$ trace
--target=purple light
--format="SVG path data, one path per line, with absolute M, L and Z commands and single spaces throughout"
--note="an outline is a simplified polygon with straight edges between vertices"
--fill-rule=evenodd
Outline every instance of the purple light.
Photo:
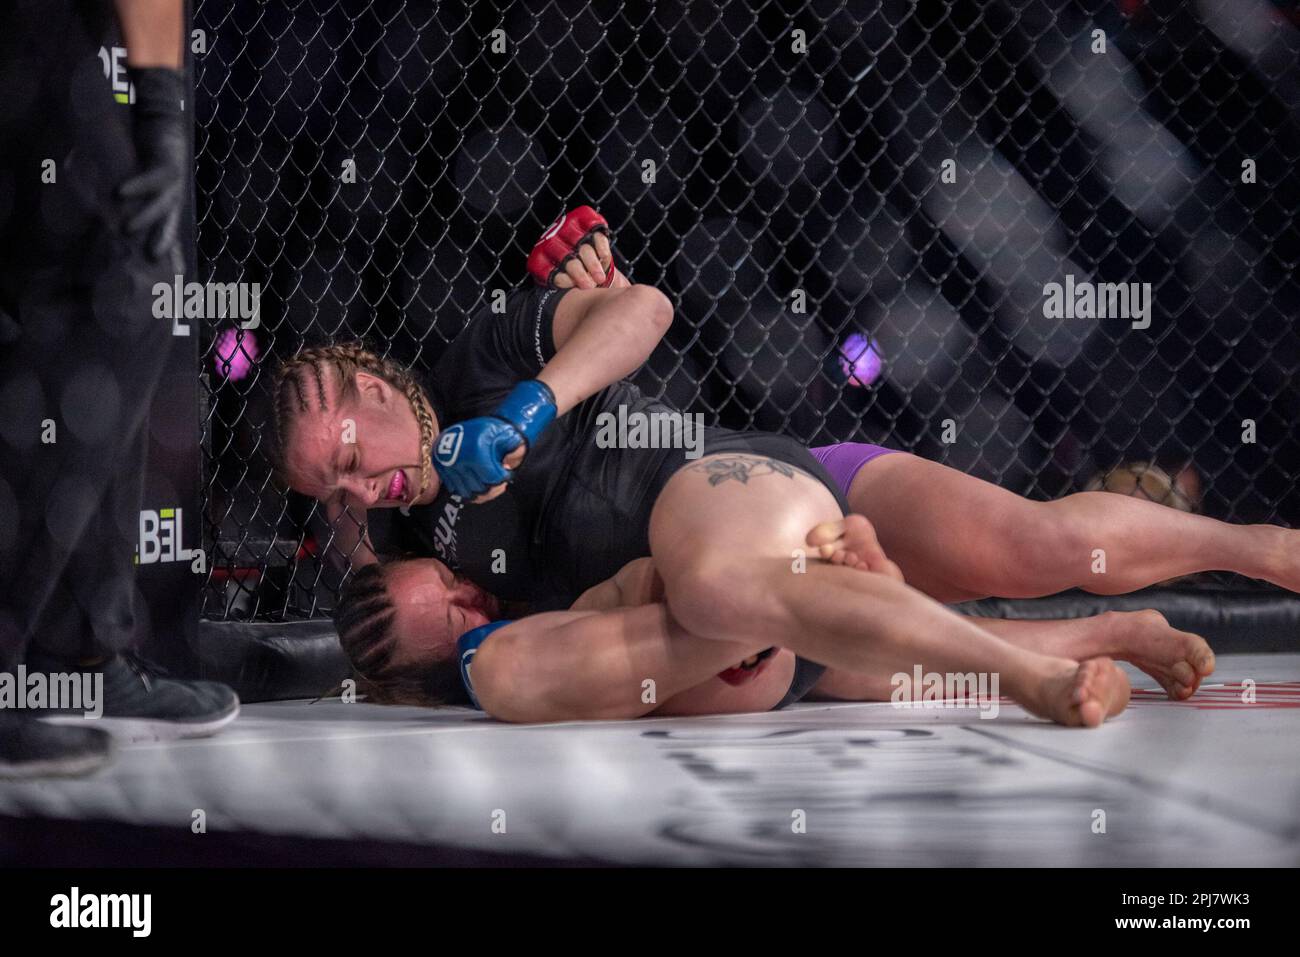
M 230 327 L 219 334 L 215 343 L 214 365 L 218 374 L 232 381 L 239 381 L 246 377 L 259 353 L 259 349 L 253 332 Z
M 874 341 L 860 333 L 852 333 L 845 340 L 838 357 L 840 368 L 851 386 L 868 387 L 878 379 L 883 369 L 883 360 Z

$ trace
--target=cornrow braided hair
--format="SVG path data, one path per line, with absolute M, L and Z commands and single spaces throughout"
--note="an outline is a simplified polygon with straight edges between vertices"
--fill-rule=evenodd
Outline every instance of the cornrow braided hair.
M 400 561 L 367 564 L 353 573 L 343 587 L 334 617 L 341 645 L 360 681 L 359 686 L 370 701 L 383 704 L 429 706 L 449 704 L 469 705 L 469 699 L 460 680 L 458 660 L 454 654 L 442 660 L 395 662 L 396 637 L 392 629 L 397 610 L 388 588 L 389 573 Z
M 285 450 L 300 415 L 316 410 L 324 411 L 327 407 L 325 369 L 333 368 L 341 400 L 356 394 L 355 374 L 363 371 L 383 379 L 406 396 L 419 424 L 421 436 L 420 463 L 421 471 L 418 495 L 426 491 L 432 479 L 432 453 L 434 430 L 432 409 L 422 388 L 409 371 L 395 361 L 373 353 L 360 342 L 347 342 L 305 349 L 279 365 L 273 381 L 274 468 L 281 481 L 287 485 L 288 463 Z

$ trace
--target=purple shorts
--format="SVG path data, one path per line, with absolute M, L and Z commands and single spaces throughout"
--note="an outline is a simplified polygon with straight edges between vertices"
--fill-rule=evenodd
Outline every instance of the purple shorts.
M 868 462 L 883 455 L 900 451 L 864 443 L 841 443 L 833 445 L 809 448 L 809 452 L 816 458 L 831 475 L 839 486 L 845 496 L 848 496 L 850 486 L 858 471 Z

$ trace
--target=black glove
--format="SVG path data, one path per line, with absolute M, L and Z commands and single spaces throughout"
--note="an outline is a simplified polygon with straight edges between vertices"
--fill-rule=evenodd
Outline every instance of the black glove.
M 131 68 L 128 73 L 135 90 L 133 137 L 142 171 L 122 185 L 118 195 L 127 202 L 129 214 L 124 227 L 128 235 L 134 237 L 147 234 L 145 249 L 151 259 L 160 260 L 177 243 L 181 214 L 188 185 L 188 155 L 184 117 L 182 110 L 183 76 L 180 71 L 166 68 Z

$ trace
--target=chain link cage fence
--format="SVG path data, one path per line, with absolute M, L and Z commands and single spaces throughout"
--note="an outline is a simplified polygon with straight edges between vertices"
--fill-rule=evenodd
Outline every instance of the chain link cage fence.
M 208 43 L 196 66 L 198 249 L 203 280 L 261 284 L 261 327 L 246 331 L 213 323 L 202 342 L 205 544 L 212 558 L 202 615 L 218 621 L 325 617 L 346 567 L 313 503 L 275 487 L 268 459 L 269 381 L 275 362 L 305 344 L 358 337 L 406 364 L 430 364 L 492 292 L 523 282 L 526 251 L 558 212 L 585 201 L 606 214 L 633 280 L 661 287 L 678 305 L 674 328 L 637 378 L 642 388 L 722 424 L 784 432 L 812 444 L 861 439 L 913 451 L 1040 500 L 1107 483 L 1234 522 L 1298 523 L 1300 447 L 1296 439 L 1300 233 L 1300 36 L 1295 8 L 1255 0 L 971 2 L 812 0 L 631 4 L 197 0 L 194 22 Z

